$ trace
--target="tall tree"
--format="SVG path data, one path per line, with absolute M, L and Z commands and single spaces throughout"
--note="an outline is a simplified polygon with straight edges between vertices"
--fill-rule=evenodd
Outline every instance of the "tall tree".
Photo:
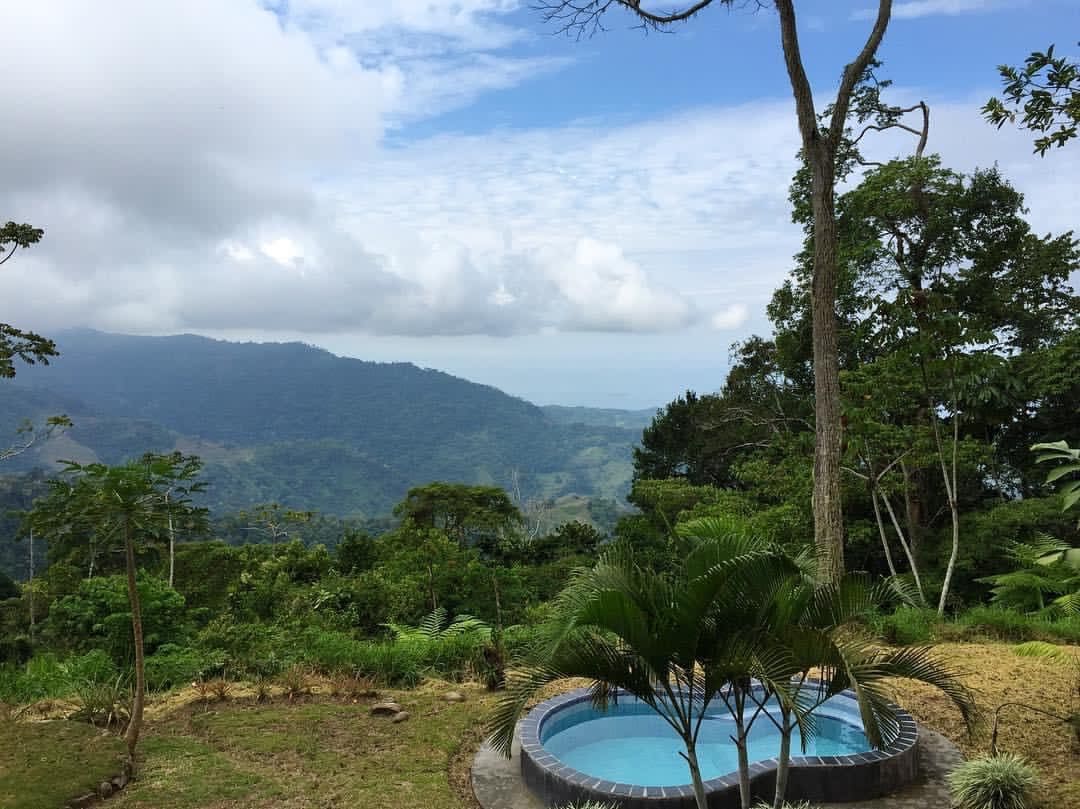
M 65 463 L 64 478 L 52 481 L 50 494 L 37 502 L 30 516 L 30 523 L 54 527 L 66 521 L 85 527 L 89 525 L 98 544 L 106 547 L 119 544 L 123 549 L 135 655 L 135 689 L 130 720 L 124 736 L 132 766 L 143 722 L 145 691 L 144 641 L 141 605 L 137 585 L 136 547 L 156 542 L 166 533 L 169 514 L 179 514 L 178 504 L 166 505 L 166 492 L 182 474 L 181 461 L 171 456 L 147 456 L 141 460 L 119 465 Z
M 801 53 L 795 0 L 759 0 L 759 5 L 773 7 L 778 16 L 782 52 L 795 103 L 803 154 L 810 173 L 810 198 L 813 220 L 813 251 L 812 304 L 815 441 L 813 495 L 814 530 L 821 581 L 837 581 L 844 573 L 844 528 L 841 497 L 841 454 L 842 434 L 837 327 L 835 308 L 837 282 L 838 242 L 834 199 L 838 157 L 845 144 L 845 127 L 856 88 L 873 61 L 891 19 L 892 0 L 879 0 L 873 24 L 854 58 L 844 68 L 824 126 L 819 125 L 818 109 Z M 665 13 L 644 8 L 640 0 L 538 0 L 546 19 L 568 33 L 590 33 L 600 28 L 605 14 L 616 7 L 631 11 L 644 27 L 662 29 L 693 18 L 710 6 L 734 6 L 736 0 L 688 0 L 682 7 Z

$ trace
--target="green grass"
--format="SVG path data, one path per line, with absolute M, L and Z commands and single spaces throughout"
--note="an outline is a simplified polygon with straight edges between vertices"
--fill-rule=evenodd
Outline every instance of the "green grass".
M 63 806 L 66 801 L 96 789 L 98 784 L 120 773 L 125 751 L 122 741 L 114 735 L 103 733 L 87 724 L 62 721 L 19 723 L 0 721 L 0 805 L 6 809 L 49 809 Z
M 460 809 L 463 801 L 448 776 L 452 757 L 486 717 L 492 698 L 475 686 L 451 686 L 468 694 L 466 703 L 448 703 L 441 696 L 451 685 L 383 694 L 399 702 L 412 717 L 400 725 L 370 714 L 371 700 L 348 703 L 317 701 L 290 704 L 281 700 L 263 705 L 235 702 L 193 706 L 148 727 L 137 779 L 108 805 L 116 809 L 208 809 L 272 807 L 287 809 L 314 807 L 392 806 L 396 809 Z

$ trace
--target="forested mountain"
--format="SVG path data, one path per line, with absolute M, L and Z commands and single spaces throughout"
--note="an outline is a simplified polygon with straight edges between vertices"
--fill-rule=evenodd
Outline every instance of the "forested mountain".
M 24 419 L 65 412 L 75 424 L 67 433 L 6 462 L 1 472 L 18 472 L 66 458 L 113 463 L 149 451 L 184 450 L 205 459 L 211 507 L 227 511 L 270 499 L 295 507 L 342 515 L 374 516 L 386 513 L 411 485 L 439 479 L 509 486 L 515 469 L 523 496 L 552 497 L 569 494 L 620 499 L 630 486 L 632 446 L 640 436 L 639 414 L 626 414 L 629 426 L 617 426 L 620 412 L 567 408 L 576 418 L 549 412 L 490 387 L 406 363 L 376 363 L 340 357 L 306 344 L 231 343 L 196 336 L 138 337 L 79 330 L 58 334 L 59 357 L 50 366 L 27 368 L 0 389 L 0 435 L 11 436 Z

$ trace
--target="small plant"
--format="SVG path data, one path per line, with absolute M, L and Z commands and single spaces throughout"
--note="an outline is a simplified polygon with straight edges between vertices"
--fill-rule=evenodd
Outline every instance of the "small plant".
M 227 680 L 223 678 L 214 678 L 208 682 L 207 686 L 210 693 L 216 701 L 223 701 L 227 700 L 232 690 L 232 684 Z
M 474 664 L 476 677 L 488 690 L 493 691 L 504 689 L 506 682 L 506 653 L 502 644 L 498 639 L 494 639 L 482 648 Z
M 309 670 L 305 666 L 298 664 L 294 664 L 286 669 L 280 676 L 279 681 L 284 695 L 290 703 L 302 697 L 309 696 L 312 692 L 312 683 Z
M 329 679 L 329 692 L 331 696 L 355 702 L 360 699 L 367 699 L 378 696 L 372 679 L 355 673 L 349 674 L 338 674 Z
M 109 729 L 115 727 L 118 731 L 123 729 L 129 720 L 132 697 L 130 683 L 127 677 L 120 675 L 114 679 L 101 682 L 86 680 L 82 681 L 75 686 L 75 696 L 80 708 L 69 718 L 88 722 L 94 726 Z
M 256 702 L 261 704 L 269 701 L 272 695 L 272 682 L 271 678 L 263 676 L 259 676 L 254 681 L 253 685 L 255 698 Z
M 1046 642 L 1038 641 L 1030 641 L 1013 647 L 1013 652 L 1018 656 L 1044 659 L 1059 660 L 1064 660 L 1067 656 L 1061 647 Z
M 1037 771 L 1021 757 L 1007 753 L 971 760 L 960 765 L 948 778 L 951 795 L 956 809 L 1029 809 L 1034 806 L 1033 793 L 1039 781 Z

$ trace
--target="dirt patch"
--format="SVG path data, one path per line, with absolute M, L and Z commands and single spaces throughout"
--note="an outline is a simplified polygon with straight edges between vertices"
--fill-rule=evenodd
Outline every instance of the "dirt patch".
M 1025 703 L 1064 716 L 1080 711 L 1080 647 L 1062 647 L 1067 653 L 1064 660 L 1047 660 L 1017 656 L 1009 644 L 942 644 L 935 649 L 941 657 L 962 672 L 964 681 L 975 693 L 982 715 L 982 721 L 974 734 L 967 734 L 959 715 L 941 693 L 924 686 L 901 682 L 894 685 L 898 701 L 922 723 L 954 741 L 968 758 L 988 754 L 994 707 L 1006 702 Z M 1070 728 L 1063 724 L 1019 708 L 1009 708 L 1000 715 L 998 749 L 1022 755 L 1038 768 L 1042 777 L 1040 796 L 1046 806 L 1061 809 L 1080 806 L 1080 749 Z

